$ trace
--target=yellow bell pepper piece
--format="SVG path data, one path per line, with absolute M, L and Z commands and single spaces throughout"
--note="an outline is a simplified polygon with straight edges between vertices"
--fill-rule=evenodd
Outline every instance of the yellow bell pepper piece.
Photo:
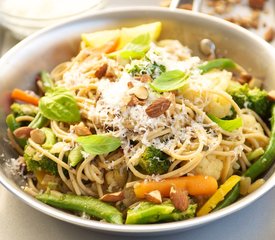
M 224 199 L 224 198 L 229 191 L 233 189 L 233 188 L 241 179 L 241 177 L 236 175 L 232 175 L 226 182 L 219 187 L 219 188 L 208 200 L 200 209 L 197 213 L 197 216 L 202 216 L 207 214 L 216 207 L 217 204 Z

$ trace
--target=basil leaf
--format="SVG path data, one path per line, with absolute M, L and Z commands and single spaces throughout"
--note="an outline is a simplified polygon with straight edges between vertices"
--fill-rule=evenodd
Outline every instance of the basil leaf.
M 217 59 L 209 61 L 205 63 L 198 67 L 202 70 L 202 74 L 208 72 L 213 69 L 232 69 L 236 68 L 236 63 L 230 59 L 226 58 L 219 58 L 221 59 Z
M 224 120 L 217 117 L 211 114 L 207 114 L 209 118 L 225 131 L 231 132 L 239 128 L 243 125 L 242 119 L 239 117 L 236 118 L 231 120 Z
M 119 147 L 120 147 L 121 143 L 120 139 L 112 136 L 100 135 L 91 135 L 79 137 L 75 140 L 83 147 L 84 151 L 88 153 L 97 155 L 104 154 L 111 152 L 115 150 Z
M 60 88 L 55 88 L 48 92 L 47 92 L 45 96 L 40 99 L 39 104 L 39 109 L 43 116 L 51 120 L 66 122 L 75 122 L 80 121 L 80 112 L 75 98 L 74 97 L 68 90 Z
M 120 50 L 110 54 L 107 56 L 114 57 L 120 56 L 121 58 L 128 59 L 139 59 L 143 57 L 149 49 L 150 48 L 151 38 L 149 33 L 144 34 L 140 35 L 132 40 L 132 41 L 125 45 L 125 47 Z
M 189 76 L 185 73 L 179 70 L 171 70 L 173 71 L 168 71 L 163 73 L 150 84 L 151 87 L 155 90 L 161 92 L 170 91 L 178 89 L 182 87 L 187 83 L 186 80 L 187 80 Z

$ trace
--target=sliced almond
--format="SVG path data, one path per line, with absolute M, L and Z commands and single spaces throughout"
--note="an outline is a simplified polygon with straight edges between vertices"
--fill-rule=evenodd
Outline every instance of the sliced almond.
M 165 92 L 164 95 L 164 97 L 168 99 L 170 102 L 171 100 L 171 104 L 169 108 L 169 113 L 172 115 L 174 115 L 176 110 L 176 97 L 175 97 L 177 93 L 171 92 Z
M 172 202 L 175 207 L 176 208 L 181 211 L 185 211 L 188 207 L 189 203 L 188 194 L 184 189 L 177 188 L 173 186 L 172 186 L 170 190 L 170 198 Z
M 130 100 L 127 104 L 127 106 L 133 107 L 131 106 L 141 105 L 141 106 L 145 105 L 145 101 L 139 99 L 134 95 L 132 95 Z
M 147 74 L 143 74 L 143 76 L 142 74 L 139 80 L 144 83 L 151 82 L 152 80 L 151 76 Z
M 156 190 L 152 191 L 148 193 L 145 195 L 145 199 L 149 201 L 150 202 L 158 204 L 162 203 L 162 199 L 161 194 L 159 190 Z
M 145 109 L 146 113 L 149 117 L 154 118 L 158 117 L 163 114 L 164 114 L 166 110 L 170 107 L 171 101 L 163 97 L 160 98 L 156 100 L 150 105 Z
M 104 77 L 107 71 L 108 65 L 109 64 L 105 63 L 99 67 L 95 72 L 95 76 L 99 79 L 103 77 L 103 75 Z
M 75 130 L 75 134 L 79 136 L 86 136 L 91 134 L 91 132 L 88 127 L 86 127 L 81 121 L 81 123 L 75 126 L 74 129 Z
M 143 86 L 141 86 L 136 88 L 135 87 L 133 94 L 134 92 L 134 94 L 138 99 L 145 100 L 147 99 L 149 94 L 147 88 Z
M 30 138 L 36 143 L 40 145 L 44 143 L 46 139 L 46 135 L 45 134 L 42 130 L 39 129 L 35 129 L 31 131 L 30 134 Z
M 29 138 L 30 136 L 30 132 L 34 129 L 27 126 L 25 126 L 23 127 L 18 128 L 14 131 L 13 132 L 14 136 L 21 139 L 24 138 Z
M 267 94 L 268 98 L 272 101 L 275 101 L 275 90 L 270 90 L 272 91 L 268 92 L 268 96 Z
M 110 66 L 109 65 L 105 74 L 106 77 L 110 79 L 116 78 L 117 76 L 115 72 L 115 69 L 112 67 Z
M 105 202 L 116 202 L 120 201 L 124 199 L 124 195 L 122 191 L 118 191 L 120 192 L 111 193 L 103 195 L 103 196 L 99 199 Z

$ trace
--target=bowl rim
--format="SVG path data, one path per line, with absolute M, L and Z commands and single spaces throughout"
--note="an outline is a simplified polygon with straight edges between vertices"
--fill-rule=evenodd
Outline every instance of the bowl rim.
M 275 186 L 275 172 L 270 176 L 266 183 L 254 192 L 225 208 L 201 217 L 176 222 L 140 225 L 119 225 L 93 220 L 88 220 L 47 205 L 37 200 L 20 189 L 21 188 L 4 175 L 4 173 L 0 170 L 0 183 L 7 189 L 28 205 L 48 215 L 66 222 L 70 223 L 93 230 L 108 233 L 115 233 L 123 235 L 131 234 L 142 235 L 166 233 L 186 230 L 200 226 L 204 224 L 209 223 L 233 213 L 247 206 L 262 196 L 272 188 Z M 259 37 L 245 29 L 232 23 L 226 21 L 203 13 L 197 13 L 184 10 L 175 10 L 159 7 L 139 7 L 121 7 L 113 9 L 107 9 L 84 16 L 79 17 L 68 21 L 56 24 L 38 31 L 20 42 L 5 54 L 0 60 L 0 66 L 13 56 L 18 51 L 30 42 L 35 39 L 56 30 L 59 28 L 78 21 L 82 21 L 116 12 L 115 13 L 151 11 L 160 13 L 165 12 L 171 12 L 174 14 L 184 15 L 190 17 L 200 18 L 203 20 L 209 21 L 210 24 L 214 22 L 226 27 L 234 30 L 250 38 L 253 38 L 256 43 L 263 46 L 270 51 L 275 57 L 275 49 L 269 44 Z
M 0 16 L 1 18 L 1 14 L 5 19 L 5 17 L 9 18 L 13 18 L 18 20 L 27 21 L 41 22 L 50 21 L 60 21 L 65 20 L 69 18 L 79 17 L 84 15 L 88 13 L 92 10 L 96 10 L 102 8 L 105 4 L 105 0 L 99 0 L 97 4 L 94 4 L 92 0 L 91 3 L 89 7 L 85 9 L 78 11 L 74 13 L 69 14 L 65 14 L 61 16 L 51 17 L 25 17 L 12 14 L 0 9 Z

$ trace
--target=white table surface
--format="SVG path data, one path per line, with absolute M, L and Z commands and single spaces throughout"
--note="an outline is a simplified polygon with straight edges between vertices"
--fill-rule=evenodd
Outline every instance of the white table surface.
M 90 239 L 122 240 L 133 238 L 133 236 L 119 236 L 109 235 L 102 233 L 95 232 L 55 219 L 37 211 L 28 206 L 19 200 L 0 185 L 0 240 L 56 240 L 72 240 L 76 239 L 81 240 L 86 240 Z M 218 239 L 227 240 L 275 240 L 275 207 L 274 203 L 275 197 L 275 188 L 274 188 L 252 204 L 236 213 L 198 228 L 168 236 L 142 237 L 135 237 L 135 239 L 162 240 L 166 239 L 173 240 L 183 240 L 187 239 L 198 240 L 220 240 Z M 116 0 L 114 1 L 108 0 L 108 6 L 115 7 L 123 5 L 155 5 L 161 1 L 158 0 L 144 0 L 136 1 Z M 14 44 L 15 40 L 11 39 L 5 44 Z M 8 34 L 4 37 L 11 38 Z

